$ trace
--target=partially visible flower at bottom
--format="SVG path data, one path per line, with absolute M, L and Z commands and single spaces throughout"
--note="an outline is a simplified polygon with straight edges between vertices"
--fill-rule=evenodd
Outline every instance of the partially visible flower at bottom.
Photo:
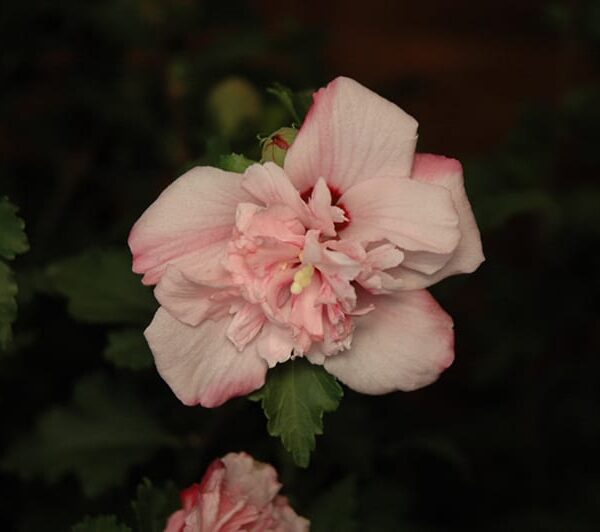
M 297 515 L 289 504 L 286 497 L 278 495 L 281 485 L 278 481 L 276 471 L 271 465 L 256 461 L 247 453 L 230 453 L 225 456 L 212 462 L 199 485 L 195 483 L 181 493 L 183 508 L 172 514 L 167 521 L 165 532 L 304 532 L 309 530 L 309 521 Z

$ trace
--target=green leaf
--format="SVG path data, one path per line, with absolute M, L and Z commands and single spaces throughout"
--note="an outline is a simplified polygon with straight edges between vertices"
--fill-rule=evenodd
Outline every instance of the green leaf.
M 313 90 L 306 90 L 298 92 L 294 92 L 290 88 L 278 83 L 276 83 L 267 89 L 267 92 L 278 98 L 281 103 L 290 114 L 296 125 L 299 127 L 302 123 L 312 103 Z
M 149 289 L 143 286 L 139 277 L 131 272 L 131 257 L 128 251 L 123 249 L 91 249 L 77 256 L 65 259 L 48 267 L 47 273 L 51 286 L 55 291 L 68 299 L 68 309 L 73 317 L 82 321 L 94 323 L 125 323 L 144 324 L 148 322 L 156 308 L 156 304 Z
M 161 532 L 165 529 L 165 525 L 168 517 L 180 507 L 179 492 L 173 483 L 169 483 L 163 488 L 154 487 L 148 479 L 144 479 L 137 489 L 137 495 L 136 500 L 131 504 L 136 518 L 137 525 L 136 532 Z
M 138 370 L 145 369 L 153 366 L 153 358 L 146 341 L 141 330 L 133 328 L 113 331 L 108 334 L 108 344 L 104 352 L 104 357 L 116 367 L 125 369 Z
M 258 162 L 247 158 L 241 154 L 233 153 L 228 155 L 221 155 L 218 163 L 218 167 L 224 170 L 239 173 L 243 173 L 247 168 L 253 164 Z
M 311 532 L 354 532 L 358 530 L 358 524 L 356 519 L 356 515 L 358 510 L 358 505 L 356 481 L 354 477 L 348 477 L 337 483 L 326 492 L 318 497 L 308 513 L 311 523 Z
M 86 516 L 82 521 L 71 528 L 71 532 L 131 532 L 131 528 L 125 525 L 119 523 L 114 515 L 103 515 L 94 517 Z
M 313 365 L 303 359 L 297 359 L 277 366 L 269 372 L 266 384 L 255 396 L 260 397 L 263 410 L 268 420 L 267 429 L 272 436 L 280 437 L 284 446 L 292 455 L 294 462 L 301 467 L 307 467 L 310 460 L 310 454 L 315 448 L 315 435 L 323 433 L 323 413 L 335 411 L 343 395 L 342 389 L 334 377 L 325 371 L 321 366 Z
M 25 225 L 22 219 L 16 215 L 18 209 L 9 201 L 7 197 L 2 197 L 0 200 L 0 257 L 11 260 L 14 259 L 16 254 L 20 254 L 26 252 L 29 248 L 28 242 L 24 229 Z
M 12 338 L 12 331 L 11 324 L 16 319 L 17 309 L 16 294 L 17 296 L 17 286 L 12 271 L 4 262 L 0 261 L 0 349 L 6 350 Z
M 106 377 L 98 374 L 82 378 L 75 387 L 72 402 L 66 406 L 56 406 L 49 409 L 38 418 L 34 431 L 15 443 L 8 451 L 1 464 L 2 468 L 17 473 L 24 478 L 42 476 L 47 482 L 54 482 L 68 473 L 78 476 L 86 496 L 91 497 L 101 494 L 109 488 L 121 485 L 126 479 L 130 468 L 147 460 L 161 447 L 174 444 L 172 438 L 163 430 L 138 397 L 127 388 L 111 386 Z

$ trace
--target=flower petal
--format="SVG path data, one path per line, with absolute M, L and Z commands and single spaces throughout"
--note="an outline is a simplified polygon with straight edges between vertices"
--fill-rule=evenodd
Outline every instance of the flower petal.
M 241 354 L 226 337 L 226 330 L 231 319 L 227 318 L 216 321 L 207 320 L 196 327 L 186 325 L 173 318 L 164 308 L 159 308 L 152 322 L 145 332 L 146 339 L 153 353 L 158 371 L 179 399 L 186 405 L 200 404 L 206 407 L 219 406 L 230 398 L 247 394 L 259 388 L 265 383 L 266 363 L 257 355 L 255 343 L 249 344 Z
M 168 518 L 166 526 L 164 532 L 180 532 L 184 529 L 186 516 L 186 512 L 183 510 L 179 510 L 174 513 Z
M 290 332 L 287 328 L 281 327 L 271 322 L 267 321 L 264 325 L 260 335 L 257 340 L 257 349 L 259 354 L 268 364 L 271 369 L 278 363 L 284 362 L 290 359 L 293 348 L 293 339 Z
M 255 198 L 263 203 L 267 207 L 280 204 L 285 205 L 292 209 L 303 223 L 307 223 L 310 219 L 310 213 L 307 206 L 301 198 L 299 193 L 282 169 L 272 162 L 268 162 L 262 165 L 256 164 L 249 167 L 244 174 L 244 178 L 242 186 Z
M 355 320 L 356 328 L 350 350 L 327 358 L 324 362 L 325 369 L 334 375 L 351 388 L 362 393 L 381 394 L 396 390 L 411 391 L 433 383 L 442 371 L 451 365 L 454 357 L 453 321 L 425 289 L 386 296 L 364 296 L 362 301 L 375 303 L 375 310 Z
M 186 523 L 187 527 L 177 532 L 189 532 L 207 530 L 226 530 L 226 526 L 231 527 L 230 530 L 239 530 L 242 526 L 250 524 L 258 518 L 258 510 L 248 504 L 241 498 L 232 497 L 226 488 L 227 478 L 227 467 L 222 459 L 216 459 L 210 465 L 201 482 L 197 499 L 195 506 L 191 508 Z
M 251 200 L 251 196 L 241 188 L 242 175 L 208 167 L 196 167 L 174 181 L 142 215 L 133 227 L 129 237 L 129 243 L 133 256 L 133 272 L 144 274 L 143 284 L 157 284 L 168 264 L 174 264 L 191 279 L 216 279 L 224 274 L 220 260 L 234 223 L 236 207 L 239 203 Z
M 483 254 L 481 240 L 477 224 L 465 191 L 462 167 L 459 161 L 441 156 L 426 154 L 416 154 L 412 175 L 412 178 L 420 182 L 438 185 L 450 190 L 454 204 L 459 216 L 459 226 L 461 237 L 457 247 L 441 266 L 429 272 L 421 266 L 415 265 L 415 261 L 435 260 L 435 257 L 416 256 L 412 252 L 407 253 L 406 259 L 393 275 L 401 277 L 404 281 L 404 288 L 409 290 L 427 287 L 449 276 L 464 273 L 470 273 L 476 270 L 485 259 Z
M 427 251 L 444 254 L 452 252 L 457 245 L 460 238 L 458 226 L 458 216 L 449 191 L 443 187 L 424 183 L 404 178 L 381 178 L 375 183 L 364 181 L 354 186 L 343 195 L 340 200 L 349 213 L 351 222 L 341 233 L 342 238 L 358 240 L 362 242 L 374 242 L 387 239 L 404 250 L 417 251 Z
M 233 296 L 227 293 L 222 286 L 211 286 L 195 283 L 187 278 L 175 266 L 168 266 L 154 291 L 155 296 L 161 306 L 167 309 L 171 315 L 186 324 L 195 326 L 208 318 L 217 319 L 226 315 Z
M 239 351 L 243 351 L 248 343 L 252 341 L 260 331 L 266 318 L 259 304 L 254 304 L 246 303 L 237 311 L 230 322 L 226 333 L 228 338 L 236 347 Z
M 285 532 L 309 532 L 310 522 L 306 519 L 296 514 L 296 513 L 291 507 L 287 498 L 283 496 L 276 496 L 273 506 L 273 513 L 276 519 L 280 524 Z
M 359 181 L 383 177 L 409 177 L 416 141 L 417 122 L 400 108 L 351 79 L 339 77 L 314 94 L 314 102 L 294 142 L 288 151 L 284 165 L 285 171 L 301 194 L 311 189 L 320 177 L 324 178 L 329 186 L 342 193 Z
M 270 465 L 256 461 L 246 453 L 229 453 L 221 459 L 226 466 L 225 489 L 235 498 L 242 498 L 260 511 L 272 501 L 281 489 L 281 485 L 278 481 L 276 470 Z
M 346 221 L 344 211 L 338 207 L 332 205 L 332 199 L 331 192 L 324 179 L 319 178 L 314 187 L 308 205 L 312 216 L 310 222 L 310 227 L 321 230 L 324 235 L 335 237 L 336 235 L 335 223 L 342 223 Z

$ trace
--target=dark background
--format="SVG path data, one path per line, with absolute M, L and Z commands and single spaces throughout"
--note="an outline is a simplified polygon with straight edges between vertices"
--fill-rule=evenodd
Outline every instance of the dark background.
M 0 530 L 64 530 L 87 514 L 112 513 L 132 524 L 130 501 L 144 476 L 159 485 L 170 479 L 181 488 L 199 479 L 208 462 L 228 451 L 245 450 L 276 465 L 298 512 L 313 517 L 315 530 L 416 531 L 479 530 L 565 531 L 600 529 L 599 315 L 597 309 L 600 284 L 600 96 L 597 83 L 600 40 L 600 3 L 591 1 L 413 2 L 284 1 L 220 2 L 129 0 L 37 2 L 6 2 L 0 9 L 0 194 L 10 196 L 25 220 L 32 250 L 14 263 L 21 289 L 13 349 L 0 354 L 1 462 Z M 325 416 L 325 429 L 308 470 L 295 469 L 278 441 L 268 436 L 259 406 L 240 398 L 215 411 L 182 407 L 151 367 L 134 371 L 110 362 L 104 355 L 107 333 L 123 326 L 119 319 L 91 320 L 67 304 L 53 265 L 92 248 L 123 250 L 129 227 L 165 185 L 195 163 L 217 164 L 218 156 L 235 151 L 258 157 L 257 133 L 264 135 L 293 121 L 266 88 L 278 81 L 296 90 L 319 87 L 338 75 L 349 75 L 401 106 L 420 121 L 419 150 L 457 157 L 464 163 L 467 188 L 481 228 L 487 260 L 474 275 L 447 280 L 432 290 L 456 321 L 457 360 L 436 385 L 413 393 L 368 398 L 347 391 L 339 411 Z M 105 437 L 116 429 L 102 420 L 123 409 L 134 419 L 150 416 L 171 439 L 143 449 Z M 91 299 L 105 289 L 92 261 L 80 289 Z M 102 390 L 82 407 L 71 401 L 76 388 Z M 119 473 L 96 489 L 82 489 L 82 474 L 92 485 L 108 471 Z

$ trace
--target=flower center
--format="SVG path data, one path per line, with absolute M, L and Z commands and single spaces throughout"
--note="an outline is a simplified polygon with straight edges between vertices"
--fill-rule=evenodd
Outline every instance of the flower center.
M 294 276 L 294 280 L 290 287 L 291 294 L 297 295 L 301 294 L 304 289 L 308 287 L 311 283 L 314 275 L 314 267 L 309 264 L 296 272 Z
M 331 195 L 331 204 L 341 209 L 344 213 L 346 221 L 340 222 L 335 222 L 334 225 L 336 232 L 338 232 L 344 229 L 349 225 L 351 221 L 351 217 L 346 207 L 343 203 L 338 203 L 342 195 L 340 191 L 336 188 L 328 185 L 329 190 Z M 310 187 L 303 191 L 300 195 L 303 200 L 308 203 L 309 200 L 313 192 L 314 187 Z

